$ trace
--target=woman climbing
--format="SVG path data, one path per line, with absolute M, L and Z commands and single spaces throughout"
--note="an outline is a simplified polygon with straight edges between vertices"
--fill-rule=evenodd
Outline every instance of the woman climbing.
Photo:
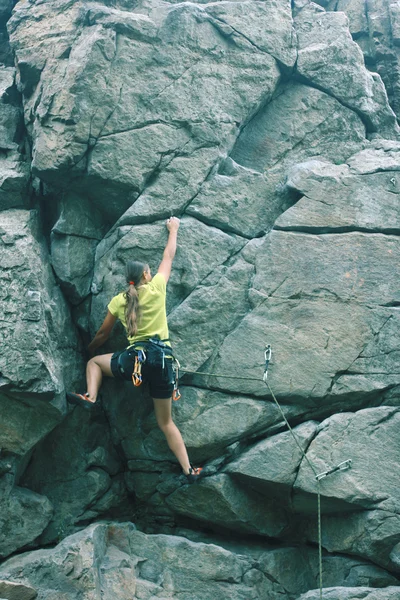
M 115 323 L 119 319 L 125 328 L 129 344 L 125 350 L 109 354 L 95 356 L 88 361 L 86 372 L 87 392 L 83 394 L 67 393 L 68 401 L 86 408 L 95 403 L 102 381 L 103 375 L 131 381 L 133 375 L 138 384 L 143 374 L 143 380 L 148 382 L 158 425 L 166 437 L 167 443 L 179 462 L 190 484 L 201 477 L 202 469 L 191 466 L 181 433 L 172 419 L 171 411 L 174 380 L 172 351 L 168 339 L 169 335 L 166 313 L 166 285 L 169 279 L 177 245 L 177 234 L 180 222 L 178 218 L 172 216 L 166 223 L 169 234 L 162 261 L 156 275 L 152 278 L 149 266 L 143 263 L 130 261 L 126 264 L 126 273 L 128 289 L 114 297 L 109 304 L 106 318 L 87 349 L 92 355 L 109 337 Z

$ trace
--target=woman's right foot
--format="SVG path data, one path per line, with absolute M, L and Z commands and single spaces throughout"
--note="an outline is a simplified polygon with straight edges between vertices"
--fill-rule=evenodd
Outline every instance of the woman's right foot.
M 90 399 L 88 394 L 87 393 L 83 394 L 81 394 L 70 392 L 65 393 L 67 397 L 67 401 L 71 404 L 80 406 L 86 409 L 89 409 L 96 403 Z
M 191 484 L 196 482 L 200 480 L 205 474 L 202 467 L 190 467 L 189 472 L 186 476 L 187 481 Z

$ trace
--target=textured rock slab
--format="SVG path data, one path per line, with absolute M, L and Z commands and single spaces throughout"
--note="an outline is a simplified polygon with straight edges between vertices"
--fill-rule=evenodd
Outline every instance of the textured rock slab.
M 342 162 L 352 153 L 352 149 L 357 150 L 365 143 L 365 127 L 359 116 L 326 93 L 311 87 L 292 81 L 279 89 L 272 100 L 254 116 L 242 131 L 236 142 L 231 154 L 233 160 L 246 167 L 263 173 L 280 161 L 283 168 L 288 164 L 300 161 L 311 156 L 321 156 L 336 163 Z
M 286 194 L 282 184 L 288 166 L 311 155 L 322 156 L 338 163 L 348 157 L 352 149 L 357 149 L 364 144 L 365 128 L 359 117 L 323 92 L 303 85 L 292 83 L 281 89 L 274 99 L 258 112 L 240 134 L 230 155 L 233 161 L 229 159 L 221 164 L 216 175 L 207 180 L 194 200 L 188 208 L 188 213 L 224 229 L 235 231 L 249 237 L 259 235 L 260 231 L 269 231 L 280 213 L 292 200 L 291 196 Z
M 1 299 L 1 332 L 2 348 L 0 355 L 0 368 L 2 375 L 2 410 L 7 419 L 8 427 L 11 431 L 2 429 L 1 446 L 22 455 L 37 442 L 39 436 L 52 429 L 61 415 L 49 402 L 60 408 L 64 406 L 64 395 L 65 385 L 73 385 L 79 376 L 80 359 L 78 353 L 78 346 L 66 304 L 53 278 L 44 244 L 37 226 L 37 220 L 34 212 L 18 210 L 3 211 L 0 230 L 1 278 L 4 287 Z M 31 425 L 23 434 L 26 422 Z M 12 410 L 13 403 L 19 404 Z
M 249 490 L 245 490 L 227 475 L 221 474 L 204 479 L 196 486 L 187 485 L 174 491 L 166 500 L 168 506 L 176 513 L 185 515 L 200 521 L 212 523 L 237 532 L 263 534 L 269 537 L 279 537 L 289 524 L 289 518 L 281 504 Z
M 173 404 L 174 419 L 182 433 L 192 461 L 197 463 L 220 457 L 230 450 L 230 446 L 241 440 L 247 440 L 252 436 L 258 436 L 263 432 L 271 434 L 282 426 L 282 417 L 276 406 L 270 403 L 241 396 L 223 394 L 181 385 L 182 401 Z M 158 461 L 170 461 L 172 456 L 164 437 L 158 427 L 153 413 L 132 422 L 132 401 L 127 397 L 117 405 L 108 406 L 109 418 L 121 439 L 124 451 L 128 460 L 153 460 L 156 467 Z M 284 407 L 285 415 L 290 418 L 299 417 L 305 410 L 298 407 Z M 128 465 L 133 471 L 137 471 L 137 465 Z
M 147 16 L 78 3 L 64 11 L 56 26 L 51 28 L 52 20 L 63 7 L 57 1 L 43 6 L 21 7 L 15 12 L 10 24 L 11 40 L 16 51 L 23 88 L 30 83 L 24 80 L 24 72 L 36 71 L 41 82 L 30 96 L 25 93 L 25 112 L 27 124 L 35 140 L 32 167 L 41 177 L 57 183 L 61 172 L 67 181 L 74 171 L 80 181 L 79 186 L 110 219 L 120 216 L 146 187 L 156 180 L 174 159 L 184 159 L 202 148 L 230 146 L 238 126 L 249 118 L 273 92 L 279 79 L 279 72 L 274 58 L 239 35 L 240 44 L 233 43 L 228 32 L 221 33 L 222 22 L 209 14 L 204 7 L 188 4 L 166 7 L 151 14 L 158 24 Z M 208 163 L 204 153 L 197 168 L 195 155 L 192 162 L 195 170 L 201 170 L 204 179 L 217 159 L 216 152 L 209 152 Z M 260 3 L 259 10 L 273 13 L 277 19 L 266 17 L 271 24 L 279 21 L 282 9 L 281 5 Z M 176 188 L 183 183 L 179 165 L 168 172 L 169 186 Z M 235 20 L 239 5 L 234 2 L 212 8 L 217 12 L 223 9 Z M 64 24 L 63 33 L 56 41 L 51 53 L 54 59 L 44 64 L 49 52 L 49 40 L 59 32 L 60 23 Z M 32 50 L 32 28 L 29 32 L 25 21 L 28 16 L 35 18 L 36 41 Z M 139 218 L 150 213 L 140 200 L 133 217 Z M 289 2 L 284 7 L 289 31 L 292 27 Z M 286 48 L 286 31 L 281 27 L 275 32 L 282 35 L 282 48 Z M 174 209 L 185 207 L 190 197 L 178 200 Z M 162 214 L 166 208 L 157 205 L 155 213 Z M 148 192 L 145 204 L 151 203 L 151 192 Z M 72 44 L 70 33 L 74 29 L 76 38 Z M 161 194 L 155 189 L 155 201 Z
M 8 600 L 34 600 L 37 596 L 37 592 L 32 588 L 21 584 L 4 581 L 0 581 L 0 596 Z
M 270 54 L 287 67 L 293 67 L 297 56 L 296 49 L 296 36 L 292 20 L 291 7 L 288 1 L 279 2 L 273 0 L 266 2 L 234 2 L 217 2 L 206 5 L 205 9 L 216 21 L 215 26 L 220 28 L 222 34 L 233 38 L 238 45 L 241 41 L 245 46 L 247 42 L 259 49 Z
M 307 547 L 301 547 L 297 549 L 289 547 L 284 547 L 263 553 L 259 558 L 260 569 L 269 577 L 278 580 L 287 594 L 292 594 L 294 598 L 301 592 L 314 589 L 319 584 L 319 569 L 318 550 Z M 398 580 L 393 576 L 382 569 L 371 563 L 346 556 L 323 553 L 322 560 L 323 579 L 325 587 L 333 587 L 339 585 L 351 588 L 362 586 L 381 588 L 397 584 Z M 295 571 L 296 577 L 292 576 Z
M 299 230 L 313 232 L 328 232 L 349 231 L 358 229 L 371 232 L 399 233 L 400 225 L 398 206 L 400 189 L 400 177 L 397 171 L 356 174 L 346 165 L 338 166 L 319 161 L 309 161 L 292 167 L 288 175 L 287 186 L 302 195 L 301 199 L 276 220 L 275 225 L 276 229 Z M 380 164 L 378 157 L 375 165 Z
M 51 522 L 40 539 L 41 545 L 53 542 L 73 531 L 75 525 L 90 519 L 94 519 L 111 508 L 122 504 L 126 497 L 125 488 L 121 474 L 122 468 L 119 457 L 111 441 L 106 419 L 96 405 L 90 413 L 78 407 L 36 447 L 28 467 L 22 478 L 23 485 L 48 496 L 54 507 L 54 513 Z
M 1 577 L 32 586 L 44 597 L 66 600 L 77 600 L 82 597 L 98 599 L 100 587 L 103 600 L 129 600 L 134 596 L 141 598 L 178 596 L 184 600 L 212 600 L 217 596 L 223 600 L 256 600 L 259 596 L 255 584 L 259 584 L 268 578 L 258 571 L 258 582 L 245 574 L 255 561 L 212 544 L 196 543 L 183 538 L 162 535 L 150 536 L 134 530 L 134 525 L 128 524 L 103 524 L 93 525 L 81 532 L 67 538 L 54 549 L 36 551 L 13 558 L 2 565 L 0 569 Z
M 383 393 L 397 384 L 397 332 L 392 338 L 390 332 L 398 331 L 399 321 L 396 309 L 370 309 L 357 304 L 351 305 L 318 299 L 312 300 L 276 300 L 267 298 L 244 318 L 238 327 L 224 339 L 210 368 L 211 372 L 224 374 L 225 379 L 211 378 L 201 380 L 215 388 L 236 393 L 240 390 L 263 397 L 269 393 L 262 381 L 264 348 L 267 342 L 272 345 L 273 357 L 269 371 L 269 382 L 274 392 L 286 401 L 309 405 L 324 411 L 325 403 L 321 401 L 324 397 L 329 404 L 342 398 L 348 408 L 361 408 L 365 400 L 372 392 Z M 255 381 L 236 380 L 235 376 L 243 360 L 241 348 L 246 347 L 247 375 Z M 380 339 L 378 352 L 373 351 L 375 334 Z M 365 356 L 366 360 L 361 357 L 368 346 Z
M 360 587 L 355 589 L 351 588 L 335 587 L 337 588 L 323 588 L 323 597 L 327 600 L 399 600 L 400 596 L 400 591 L 398 587 L 389 587 L 382 589 L 376 589 L 364 587 Z M 301 595 L 297 600 L 317 600 L 320 596 L 320 590 L 314 590 Z
M 254 262 L 253 249 L 246 248 L 244 252 L 231 266 L 224 266 L 214 270 L 177 308 L 170 313 L 169 320 L 170 333 L 176 349 L 176 353 L 184 369 L 191 371 L 198 370 L 201 365 L 211 357 L 227 334 L 237 326 L 248 311 L 248 286 L 254 271 Z
M 105 233 L 106 229 L 102 216 L 88 200 L 87 197 L 72 193 L 63 193 L 59 199 L 56 191 L 53 195 L 50 191 L 45 198 L 46 204 L 45 210 L 52 210 L 57 216 L 51 231 L 50 246 L 52 265 L 58 279 L 61 283 L 63 291 L 71 302 L 76 304 L 89 295 L 93 276 L 94 257 L 97 245 Z M 56 203 L 56 209 L 52 206 Z
M 89 598 L 98 598 L 97 590 L 100 585 L 107 591 L 107 598 L 115 597 L 124 598 L 125 589 L 130 589 L 131 598 L 135 590 L 135 565 L 138 563 L 122 550 L 110 543 L 110 555 L 107 561 L 107 525 L 95 525 L 80 533 L 68 538 L 54 549 L 31 552 L 11 559 L 1 566 L 1 576 L 13 581 L 22 583 L 33 587 L 46 597 L 67 600 L 77 600 L 84 595 Z M 101 575 L 97 570 L 96 564 L 105 564 Z M 129 525 L 124 528 L 129 530 Z
M 365 68 L 362 52 L 356 43 L 352 40 L 348 25 L 347 17 L 341 12 L 335 13 L 318 10 L 315 4 L 311 3 L 308 7 L 304 8 L 295 19 L 295 24 L 299 46 L 297 68 L 298 73 L 312 83 L 333 96 L 354 110 L 363 117 L 370 131 L 377 131 L 389 139 L 396 139 L 398 135 L 398 127 L 395 120 L 395 116 L 389 105 L 385 89 L 381 78 L 375 73 L 371 73 Z
M 28 186 L 29 170 L 27 164 L 21 161 L 19 156 L 15 153 L 9 158 L 5 159 L 1 156 L 0 161 L 0 210 L 5 210 L 13 208 L 22 208 L 28 206 Z
M 270 234 L 258 251 L 256 264 L 257 274 L 254 280 L 254 289 L 268 298 L 328 298 L 335 300 L 385 306 L 395 305 L 400 300 L 395 282 L 398 277 L 398 266 L 400 262 L 400 242 L 398 236 L 389 235 L 356 233 L 324 235 L 319 236 L 277 231 Z
M 319 431 L 307 450 L 307 456 L 319 474 L 349 458 L 352 459 L 352 468 L 325 478 L 321 484 L 321 494 L 332 499 L 337 498 L 360 507 L 399 513 L 400 508 L 397 490 L 397 482 L 392 478 L 400 459 L 400 450 L 397 440 L 400 418 L 399 409 L 387 407 L 360 410 L 354 414 L 337 414 L 322 423 Z M 300 492 L 316 493 L 317 483 L 309 475 L 309 467 L 304 461 L 299 470 L 294 489 Z M 379 463 L 379 470 L 373 467 Z M 296 496 L 294 500 L 296 506 Z
M 366 64 L 371 65 L 372 69 L 378 72 L 385 85 L 390 103 L 397 116 L 400 108 L 399 97 L 400 83 L 399 52 L 400 30 L 400 11 L 397 3 L 393 3 L 389 0 L 379 1 L 374 0 L 366 4 L 360 0 L 340 0 L 334 8 L 331 3 L 331 9 L 345 12 L 349 20 L 349 27 L 353 37 L 360 46 L 364 55 Z
M 400 143 L 388 140 L 375 140 L 370 147 L 363 150 L 349 158 L 347 161 L 352 171 L 356 174 L 364 174 L 391 171 L 399 171 Z
M 330 552 L 337 552 L 364 557 L 398 575 L 400 571 L 400 518 L 398 514 L 381 510 L 373 510 L 371 511 L 353 512 L 334 515 L 325 515 L 322 522 L 323 534 L 323 546 Z M 317 542 L 318 538 L 317 528 L 314 519 L 305 526 L 307 539 Z
M 13 488 L 11 492 L 2 498 L 0 504 L 0 556 L 5 557 L 32 542 L 40 535 L 50 521 L 53 511 L 52 506 L 48 499 L 43 496 L 22 488 Z
M 15 84 L 15 69 L 10 67 L 4 67 L 0 65 L 0 164 L 0 210 L 5 210 L 11 208 L 20 208 L 28 206 L 28 191 L 29 169 L 24 156 L 19 153 L 19 146 L 23 125 L 22 111 L 17 101 L 18 93 Z
M 278 495 L 284 491 L 288 499 L 297 476 L 298 470 L 303 457 L 300 447 L 304 453 L 317 431 L 317 424 L 309 421 L 293 429 L 293 433 L 296 438 L 297 443 L 289 431 L 270 437 L 257 443 L 248 450 L 242 453 L 240 457 L 227 467 L 226 472 L 236 476 L 245 488 L 249 486 L 268 495 Z

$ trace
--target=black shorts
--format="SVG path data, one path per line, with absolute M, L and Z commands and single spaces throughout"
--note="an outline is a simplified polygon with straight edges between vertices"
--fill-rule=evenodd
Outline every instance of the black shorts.
M 145 363 L 142 366 L 142 373 L 143 383 L 147 382 L 149 386 L 150 394 L 153 398 L 167 399 L 171 397 L 174 387 L 174 383 L 175 377 L 173 369 L 173 359 L 166 357 L 164 360 L 164 367 L 160 366 L 151 366 Z M 132 382 L 132 373 L 133 373 L 136 351 L 131 348 L 115 352 L 111 358 L 111 369 L 115 378 Z

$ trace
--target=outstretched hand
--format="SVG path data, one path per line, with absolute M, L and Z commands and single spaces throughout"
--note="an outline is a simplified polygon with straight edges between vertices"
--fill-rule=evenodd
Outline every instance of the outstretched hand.
M 170 217 L 166 222 L 166 226 L 169 232 L 170 231 L 176 231 L 179 229 L 180 223 L 180 219 L 176 217 Z

